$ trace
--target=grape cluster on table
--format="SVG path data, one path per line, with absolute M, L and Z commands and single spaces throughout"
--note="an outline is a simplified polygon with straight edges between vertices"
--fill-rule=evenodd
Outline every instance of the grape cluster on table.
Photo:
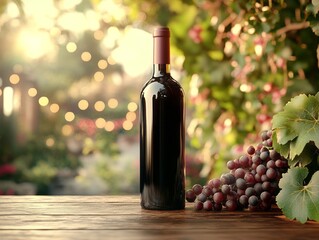
M 246 153 L 239 158 L 227 162 L 227 166 L 230 172 L 225 174 L 222 174 L 220 178 L 214 178 L 208 181 L 207 185 L 203 186 L 196 184 L 190 189 L 186 191 L 186 200 L 189 202 L 194 202 L 194 210 L 220 211 L 224 209 L 231 211 L 247 209 L 254 210 L 269 210 L 275 201 L 275 197 L 279 191 L 278 183 L 283 173 L 287 171 L 289 162 L 272 148 L 272 130 L 261 132 L 261 137 L 262 141 L 256 147 L 249 146 Z

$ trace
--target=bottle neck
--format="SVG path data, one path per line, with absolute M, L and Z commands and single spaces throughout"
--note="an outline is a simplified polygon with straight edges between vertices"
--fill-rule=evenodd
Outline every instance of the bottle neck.
M 153 62 L 153 75 L 156 77 L 160 76 L 169 75 L 170 73 L 170 36 L 169 29 L 167 28 L 158 28 L 154 30 L 153 39 L 153 57 L 154 55 Z
M 158 77 L 163 76 L 170 75 L 170 64 L 155 64 L 154 62 L 153 67 L 153 75 L 154 77 Z

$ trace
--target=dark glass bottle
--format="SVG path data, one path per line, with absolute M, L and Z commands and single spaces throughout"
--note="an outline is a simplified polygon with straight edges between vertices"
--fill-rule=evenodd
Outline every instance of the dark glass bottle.
M 153 76 L 143 87 L 140 97 L 140 180 L 141 206 L 146 209 L 168 210 L 181 209 L 185 208 L 185 158 L 184 153 L 185 143 L 185 103 L 183 90 L 178 82 L 171 77 L 170 72 L 170 56 L 169 41 L 170 33 L 168 28 L 156 28 L 154 32 L 154 55 Z

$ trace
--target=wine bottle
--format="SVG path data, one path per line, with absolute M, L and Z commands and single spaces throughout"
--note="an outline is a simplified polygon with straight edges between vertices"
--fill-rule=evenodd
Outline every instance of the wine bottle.
M 184 151 L 185 145 L 185 102 L 183 89 L 178 82 L 171 77 L 170 72 L 170 32 L 168 28 L 162 27 L 154 29 L 153 40 L 153 74 L 150 80 L 146 82 L 142 89 L 140 96 L 140 181 L 141 203 L 142 208 L 158 210 L 173 210 L 185 208 L 185 155 Z

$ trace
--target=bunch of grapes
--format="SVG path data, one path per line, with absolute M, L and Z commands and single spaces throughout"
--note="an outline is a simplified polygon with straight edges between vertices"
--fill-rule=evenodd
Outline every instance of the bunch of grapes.
M 284 158 L 272 148 L 271 130 L 260 133 L 262 142 L 258 144 L 256 148 L 252 146 L 247 147 L 247 154 L 242 155 L 240 158 L 226 162 L 230 173 L 222 174 L 220 178 L 214 178 L 208 181 L 207 185 L 203 186 L 196 184 L 190 189 L 186 191 L 186 200 L 194 203 L 195 210 L 220 211 L 224 208 L 231 211 L 246 209 L 255 210 L 267 210 L 271 209 L 271 205 L 275 202 L 275 197 L 279 191 L 278 183 L 283 173 L 287 171 L 288 167 L 288 161 Z

